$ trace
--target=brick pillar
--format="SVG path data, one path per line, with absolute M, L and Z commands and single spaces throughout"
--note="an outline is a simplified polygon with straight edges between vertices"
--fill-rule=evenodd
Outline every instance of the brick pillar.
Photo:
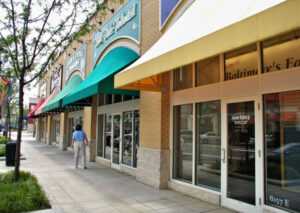
M 40 140 L 40 133 L 41 123 L 40 118 L 36 118 L 36 133 L 35 138 L 36 140 Z
M 96 129 L 97 123 L 97 95 L 96 95 L 92 97 L 92 106 L 90 107 L 84 107 L 84 111 L 83 130 L 86 132 L 90 147 L 87 147 L 86 153 L 87 157 L 87 160 L 91 162 L 94 162 L 96 158 L 96 137 L 97 127 Z
M 153 92 L 141 91 L 140 100 L 140 145 L 138 149 L 137 164 L 137 180 L 146 184 L 159 188 L 167 188 L 169 179 L 170 165 L 169 138 L 169 117 L 170 95 L 170 78 L 169 73 L 162 74 L 162 92 Z
M 46 132 L 46 136 L 45 140 L 46 144 L 52 145 L 53 137 L 53 117 L 50 115 L 48 115 L 47 118 Z
M 66 151 L 67 150 L 68 138 L 67 136 L 68 132 L 68 113 L 67 111 L 65 112 L 60 113 L 60 130 L 59 145 L 59 149 L 62 150 Z

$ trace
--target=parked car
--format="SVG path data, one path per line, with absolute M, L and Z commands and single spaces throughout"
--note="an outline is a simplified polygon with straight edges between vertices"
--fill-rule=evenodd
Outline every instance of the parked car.
M 220 143 L 221 139 L 221 137 L 214 132 L 207 132 L 207 133 L 200 135 L 200 141 L 204 143 Z

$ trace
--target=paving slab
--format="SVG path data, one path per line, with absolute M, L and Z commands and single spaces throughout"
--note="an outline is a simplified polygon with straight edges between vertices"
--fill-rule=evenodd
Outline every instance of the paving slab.
M 65 213 L 69 212 L 76 213 L 95 213 L 99 212 L 104 213 L 144 213 L 159 212 L 163 213 L 180 212 L 184 213 L 193 212 L 208 212 L 229 213 L 233 211 L 193 198 L 171 190 L 159 190 L 136 181 L 135 177 L 124 174 L 115 169 L 104 166 L 94 162 L 87 162 L 87 171 L 81 168 L 75 169 L 74 166 L 73 153 L 59 150 L 57 147 L 45 144 L 44 142 L 38 141 L 33 138 L 31 133 L 23 132 L 21 151 L 26 160 L 21 160 L 21 170 L 29 171 L 36 175 L 40 184 L 42 185 L 51 203 L 52 209 L 40 211 L 35 211 L 39 213 Z M 6 172 L 14 167 L 6 167 L 3 161 L 0 164 L 0 172 Z M 11 136 L 16 137 L 15 132 Z

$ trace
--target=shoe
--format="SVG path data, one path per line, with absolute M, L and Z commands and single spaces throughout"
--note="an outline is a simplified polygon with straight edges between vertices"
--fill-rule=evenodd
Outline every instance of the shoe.
M 75 167 L 75 169 L 78 169 L 78 167 Z
M 87 167 L 84 167 L 84 169 L 87 169 Z

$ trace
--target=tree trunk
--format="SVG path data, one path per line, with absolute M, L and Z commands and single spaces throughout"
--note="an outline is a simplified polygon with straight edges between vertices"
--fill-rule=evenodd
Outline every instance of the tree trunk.
M 16 183 L 19 179 L 19 175 L 20 159 L 20 153 L 21 143 L 23 124 L 23 105 L 24 87 L 24 76 L 22 75 L 19 80 L 19 111 L 18 124 L 18 128 L 16 145 L 16 149 L 15 168 L 14 180 Z
M 11 126 L 10 111 L 10 102 L 9 104 L 10 100 L 8 100 L 7 105 L 7 115 L 8 125 L 7 132 L 9 141 L 11 141 Z

